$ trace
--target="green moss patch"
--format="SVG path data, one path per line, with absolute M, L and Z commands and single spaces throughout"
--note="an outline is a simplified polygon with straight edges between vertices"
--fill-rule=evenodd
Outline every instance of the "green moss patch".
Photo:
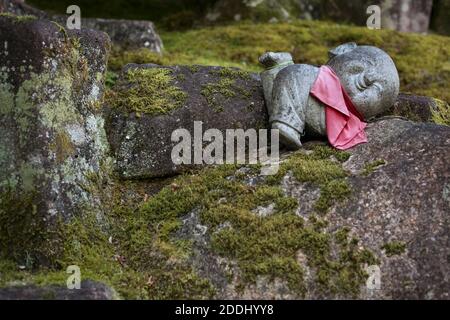
M 139 49 L 126 51 L 121 49 L 117 47 L 113 47 L 112 50 L 108 65 L 110 71 L 120 71 L 125 65 L 129 63 L 144 64 L 152 63 L 160 65 L 168 63 L 160 54 L 153 52 L 146 48 Z
M 32 268 L 39 264 L 45 263 L 61 254 L 62 248 L 59 235 L 60 230 L 58 221 L 51 222 L 38 215 L 38 208 L 43 204 L 37 201 L 36 193 L 33 191 L 25 192 L 21 192 L 11 189 L 3 189 L 0 198 L 0 259 L 9 258 L 28 268 Z
M 388 257 L 391 257 L 395 255 L 400 255 L 404 253 L 406 249 L 406 243 L 398 241 L 392 241 L 394 242 L 390 242 L 383 245 L 382 248 L 385 252 Z
M 223 111 L 223 105 L 226 104 L 226 100 L 237 96 L 248 100 L 251 96 L 251 92 L 238 85 L 236 81 L 237 79 L 248 80 L 250 77 L 249 73 L 238 69 L 230 68 L 222 68 L 211 72 L 219 77 L 219 81 L 206 84 L 202 87 L 201 93 L 206 99 L 209 106 L 210 106 L 217 112 Z
M 450 126 L 450 105 L 447 103 L 438 99 L 435 99 L 435 102 L 436 106 L 432 111 L 432 120 L 436 123 L 438 124 Z
M 374 161 L 366 164 L 363 169 L 362 174 L 364 176 L 368 176 L 376 170 L 377 168 L 386 164 L 386 161 L 382 159 L 378 159 Z
M 318 213 L 326 213 L 329 208 L 335 203 L 345 199 L 352 193 L 346 179 L 348 174 L 342 167 L 341 162 L 345 162 L 349 158 L 350 154 L 346 152 L 342 152 L 325 146 L 313 146 L 313 153 L 307 154 L 301 151 L 294 154 L 284 163 L 281 166 L 279 171 L 276 175 L 268 177 L 268 183 L 274 184 L 278 184 L 287 173 L 291 172 L 293 176 L 298 182 L 311 183 L 320 187 L 320 196 L 314 207 Z
M 212 72 L 220 77 L 230 79 L 239 79 L 249 80 L 250 78 L 250 73 L 246 71 L 240 69 L 234 68 L 221 68 Z
M 31 21 L 37 19 L 37 17 L 32 15 L 17 15 L 7 12 L 2 12 L 1 14 L 0 12 L 0 17 L 6 17 L 12 19 L 16 22 L 19 23 Z
M 151 68 L 147 69 L 131 69 L 126 72 L 123 79 L 120 80 L 114 92 L 110 92 L 107 99 L 107 103 L 114 108 L 128 112 L 133 112 L 154 115 L 166 114 L 182 106 L 187 98 L 187 94 L 182 90 L 173 84 L 174 80 L 171 69 L 159 68 Z
M 111 89 L 116 83 L 119 78 L 119 74 L 116 72 L 112 71 L 108 71 L 106 75 L 105 84 L 108 89 Z

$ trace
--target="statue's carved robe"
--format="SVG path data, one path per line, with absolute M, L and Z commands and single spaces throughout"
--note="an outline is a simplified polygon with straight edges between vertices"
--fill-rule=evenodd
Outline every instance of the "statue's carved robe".
M 310 95 L 322 103 L 325 107 L 325 121 L 320 121 L 320 113 L 317 109 L 317 103 L 311 103 L 309 95 L 303 94 L 302 90 L 297 89 L 305 85 L 302 78 L 296 76 L 292 72 L 286 85 L 277 86 L 274 91 L 274 100 L 273 111 L 270 122 L 280 122 L 288 125 L 302 134 L 305 128 L 305 122 L 314 128 L 322 134 L 324 130 L 331 145 L 336 148 L 343 150 L 348 149 L 358 144 L 367 142 L 367 138 L 364 131 L 366 124 L 342 86 L 339 79 L 330 67 L 326 66 L 321 66 L 319 70 L 317 77 L 310 89 Z M 325 122 L 325 129 L 321 127 L 320 122 Z M 316 110 L 307 110 L 307 108 L 316 108 Z

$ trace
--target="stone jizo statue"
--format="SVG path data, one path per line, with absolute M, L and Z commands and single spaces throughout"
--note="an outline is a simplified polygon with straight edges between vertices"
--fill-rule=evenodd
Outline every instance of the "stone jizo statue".
M 319 67 L 303 64 L 294 64 L 290 54 L 269 52 L 260 57 L 260 62 L 267 68 L 261 75 L 271 125 L 273 129 L 279 129 L 281 142 L 288 148 L 297 149 L 301 147 L 301 138 L 306 132 L 312 136 L 327 136 L 330 144 L 339 149 L 348 149 L 357 144 L 367 142 L 364 130 L 366 125 L 365 121 L 386 111 L 396 100 L 399 90 L 399 75 L 394 63 L 387 53 L 380 49 L 372 46 L 358 46 L 354 43 L 347 43 L 337 47 L 329 52 L 330 59 L 325 66 Z

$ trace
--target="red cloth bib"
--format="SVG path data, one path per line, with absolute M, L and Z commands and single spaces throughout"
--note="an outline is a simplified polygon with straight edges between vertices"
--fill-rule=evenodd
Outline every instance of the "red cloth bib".
M 313 96 L 326 105 L 326 127 L 328 139 L 331 145 L 336 148 L 341 150 L 345 150 L 359 144 L 367 142 L 366 134 L 364 130 L 367 125 L 361 115 L 354 106 L 350 98 L 341 84 L 339 79 L 332 69 L 327 66 L 321 66 L 318 76 L 310 92 Z

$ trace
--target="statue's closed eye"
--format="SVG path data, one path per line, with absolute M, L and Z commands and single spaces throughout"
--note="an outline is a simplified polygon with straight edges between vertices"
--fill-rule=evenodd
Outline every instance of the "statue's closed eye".
M 364 73 L 360 73 L 355 79 L 355 83 L 356 87 L 359 91 L 363 91 L 369 87 L 370 85 L 370 83 Z
M 372 86 L 376 87 L 377 90 L 381 90 L 381 85 L 376 81 L 375 74 L 367 72 L 368 73 L 362 73 L 357 76 L 355 80 L 355 84 L 358 89 L 358 90 L 363 91 L 367 89 Z

